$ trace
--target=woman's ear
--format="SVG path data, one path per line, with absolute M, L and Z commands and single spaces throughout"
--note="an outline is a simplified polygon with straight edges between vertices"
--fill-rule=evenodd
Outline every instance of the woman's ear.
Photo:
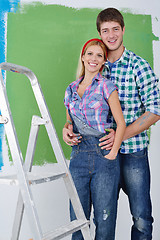
M 82 61 L 83 63 L 84 61 L 84 55 L 81 57 Z

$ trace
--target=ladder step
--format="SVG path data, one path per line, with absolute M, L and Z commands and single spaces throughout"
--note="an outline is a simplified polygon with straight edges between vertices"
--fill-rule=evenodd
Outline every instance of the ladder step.
M 67 174 L 65 173 L 58 173 L 54 174 L 52 173 L 48 174 L 50 173 L 35 174 L 31 173 L 27 173 L 28 178 L 29 182 L 29 184 L 35 185 L 36 184 L 44 183 L 53 181 L 60 178 L 67 176 Z M 18 185 L 19 183 L 17 179 L 17 175 L 13 174 L 14 175 L 0 175 L 0 184 L 14 185 Z
M 42 183 L 49 182 L 56 180 L 63 177 L 67 176 L 67 174 L 65 173 L 54 173 L 56 174 L 50 173 L 51 174 L 47 173 L 44 173 L 39 175 L 38 173 L 38 175 L 31 173 L 26 174 L 28 175 L 29 183 L 30 184 L 35 185 L 33 184 L 38 184 Z
M 58 240 L 71 234 L 83 228 L 83 227 L 87 227 L 89 225 L 89 221 L 85 220 L 76 220 L 72 221 L 72 222 L 65 226 L 63 226 L 53 231 L 47 233 L 43 235 L 43 236 L 42 240 Z

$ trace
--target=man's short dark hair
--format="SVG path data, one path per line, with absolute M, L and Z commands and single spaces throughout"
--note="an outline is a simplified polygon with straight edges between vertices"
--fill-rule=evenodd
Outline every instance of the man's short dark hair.
M 117 9 L 113 8 L 108 8 L 103 10 L 98 14 L 96 23 L 98 32 L 100 33 L 100 27 L 103 22 L 112 22 L 110 21 L 118 22 L 120 25 L 123 31 L 124 25 L 124 20 L 122 15 Z

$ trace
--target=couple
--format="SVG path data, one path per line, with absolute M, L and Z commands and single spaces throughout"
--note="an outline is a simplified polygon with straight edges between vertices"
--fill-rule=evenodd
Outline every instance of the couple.
M 153 221 L 150 194 L 150 174 L 147 149 L 148 139 L 146 131 L 149 127 L 160 119 L 160 99 L 158 87 L 158 80 L 149 65 L 145 60 L 126 49 L 123 45 L 123 37 L 125 30 L 123 17 L 117 9 L 113 8 L 107 8 L 99 13 L 97 20 L 97 29 L 101 39 L 91 39 L 84 44 L 80 57 L 81 63 L 78 79 L 69 85 L 65 93 L 65 97 L 64 101 L 66 108 L 67 121 L 63 129 L 63 139 L 67 144 L 72 146 L 72 150 L 70 162 L 70 170 L 81 202 L 87 219 L 90 219 L 91 207 L 93 203 L 94 215 L 94 220 L 96 228 L 95 237 L 96 240 L 114 240 L 117 210 L 117 201 L 120 188 L 127 194 L 133 219 L 133 224 L 131 232 L 131 240 L 152 240 L 152 225 Z M 72 240 L 83 240 L 82 233 L 79 231 L 72 235 Z M 76 219 L 71 205 L 70 212 L 72 220 Z

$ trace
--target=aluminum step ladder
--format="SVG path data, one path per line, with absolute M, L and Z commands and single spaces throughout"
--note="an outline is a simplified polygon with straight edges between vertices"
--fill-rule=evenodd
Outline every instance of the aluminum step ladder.
M 9 63 L 0 63 L 0 69 L 3 70 L 19 73 L 26 75 L 30 81 L 32 89 L 40 111 L 41 116 L 33 116 L 32 119 L 31 128 L 24 162 L 23 159 L 14 124 L 8 100 L 5 86 L 2 75 L 2 71 L 0 71 L 0 107 L 2 116 L 0 118 L 0 123 L 4 124 L 6 134 L 13 161 L 17 174 L 10 176 L 0 175 L 0 183 L 5 184 L 19 184 L 19 193 L 16 212 L 12 232 L 11 240 L 18 240 L 20 232 L 24 210 L 25 209 L 29 222 L 33 240 L 58 240 L 63 238 L 76 231 L 81 230 L 83 236 L 85 240 L 91 240 L 91 237 L 89 227 L 89 222 L 86 218 L 70 173 L 58 137 L 47 106 L 38 80 L 33 72 L 29 69 L 25 67 Z M 67 226 L 63 226 L 48 233 L 43 233 L 41 228 L 40 223 L 30 187 L 33 184 L 39 184 L 51 181 L 59 178 L 63 178 L 69 198 L 73 206 L 77 219 L 71 222 Z M 34 155 L 39 128 L 41 125 L 45 125 L 46 130 L 59 166 L 62 172 L 54 173 L 46 173 L 38 175 L 31 172 Z

